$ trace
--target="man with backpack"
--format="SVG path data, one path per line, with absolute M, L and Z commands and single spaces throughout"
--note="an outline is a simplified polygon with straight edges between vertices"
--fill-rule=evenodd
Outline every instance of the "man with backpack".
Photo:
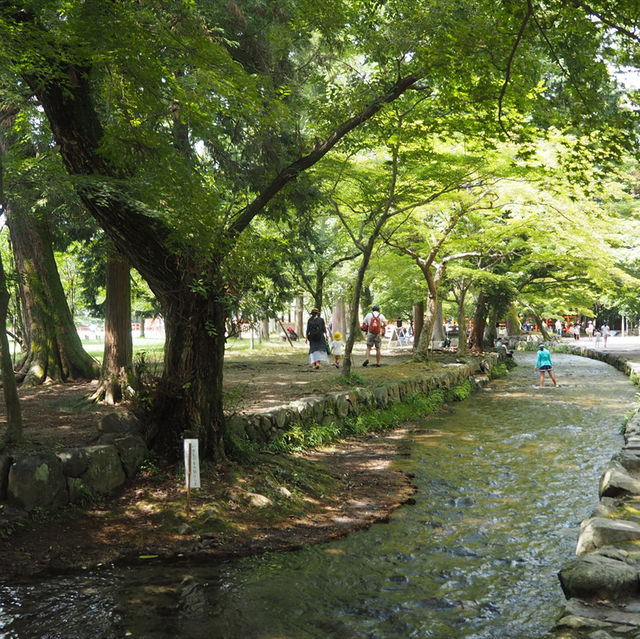
M 376 362 L 375 366 L 380 367 L 382 337 L 384 334 L 384 329 L 386 325 L 386 320 L 385 316 L 381 314 L 379 305 L 373 305 L 372 311 L 365 316 L 362 327 L 367 332 L 366 351 L 366 358 L 362 365 L 366 367 L 369 363 L 370 353 L 372 347 L 376 347 Z

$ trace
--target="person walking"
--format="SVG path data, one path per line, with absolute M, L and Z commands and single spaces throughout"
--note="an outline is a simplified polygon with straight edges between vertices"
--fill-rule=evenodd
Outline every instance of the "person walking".
M 340 332 L 336 331 L 333 336 L 333 339 L 331 343 L 331 350 L 334 357 L 334 364 L 336 368 L 339 368 L 341 361 L 343 353 L 344 343 L 342 340 L 342 335 Z
M 555 331 L 557 335 L 561 337 L 562 335 L 562 322 L 558 319 L 556 319 L 555 324 Z
M 550 353 L 543 344 L 539 345 L 535 367 L 540 373 L 540 387 L 544 387 L 544 377 L 546 371 L 553 382 L 555 388 L 557 386 L 557 381 L 552 369 L 552 365 Z
M 324 320 L 321 316 L 318 308 L 313 308 L 307 323 L 305 341 L 309 343 L 309 361 L 315 371 L 320 368 L 320 362 L 328 362 L 327 351 L 326 332 L 326 328 Z
M 376 362 L 375 366 L 379 367 L 381 358 L 381 347 L 382 337 L 386 324 L 386 320 L 385 316 L 381 314 L 379 305 L 373 305 L 372 311 L 365 316 L 363 323 L 363 329 L 366 325 L 367 336 L 366 347 L 366 358 L 362 365 L 366 367 L 369 363 L 371 348 L 375 347 L 376 351 Z

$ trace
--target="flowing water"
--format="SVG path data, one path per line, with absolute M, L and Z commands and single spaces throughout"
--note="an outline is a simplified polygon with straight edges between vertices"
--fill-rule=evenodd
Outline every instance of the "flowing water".
M 623 446 L 619 428 L 636 401 L 636 389 L 623 374 L 600 362 L 567 355 L 553 356 L 560 387 L 539 389 L 533 354 L 518 354 L 519 368 L 442 414 L 426 418 L 419 429 L 412 433 L 412 456 L 402 461 L 403 470 L 415 474 L 416 504 L 398 509 L 390 521 L 334 542 L 289 553 L 277 553 L 215 565 L 175 565 L 101 569 L 86 574 L 0 585 L 0 638 L 48 638 L 91 639 L 131 637 L 155 639 L 191 639 L 422 638 L 533 639 L 550 629 L 564 601 L 556 571 L 574 554 L 579 524 L 598 502 L 597 482 L 610 457 Z

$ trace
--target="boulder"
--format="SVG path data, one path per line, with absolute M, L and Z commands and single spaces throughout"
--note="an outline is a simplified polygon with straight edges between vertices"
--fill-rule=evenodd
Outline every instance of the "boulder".
M 596 599 L 617 599 L 627 597 L 638 593 L 638 572 L 635 567 L 623 561 L 594 553 L 571 561 L 562 568 L 559 574 L 560 583 L 567 599 L 574 597 L 591 600 Z
M 88 462 L 86 451 L 82 448 L 69 448 L 57 453 L 57 457 L 61 460 L 63 473 L 67 477 L 79 477 L 87 470 Z
M 110 494 L 125 481 L 125 474 L 116 445 L 96 445 L 94 446 L 86 447 L 88 462 L 88 468 L 81 478 L 91 491 L 104 495 Z
M 140 435 L 143 431 L 140 423 L 134 416 L 129 413 L 118 413 L 114 412 L 106 415 L 100 419 L 98 426 L 98 434 L 101 435 L 107 433 L 130 434 L 136 434 Z
M 640 482 L 629 474 L 622 465 L 613 461 L 601 477 L 599 491 L 601 496 L 614 497 L 627 494 L 640 495 Z
M 63 474 L 61 459 L 52 454 L 37 454 L 24 456 L 11 465 L 8 476 L 7 497 L 9 502 L 30 512 L 36 508 L 44 508 L 53 510 L 69 502 L 66 480 Z
M 593 551 L 604 546 L 616 545 L 618 543 L 628 541 L 640 540 L 640 525 L 635 522 L 597 517 L 593 517 L 582 522 L 578 539 L 576 554 L 580 556 Z

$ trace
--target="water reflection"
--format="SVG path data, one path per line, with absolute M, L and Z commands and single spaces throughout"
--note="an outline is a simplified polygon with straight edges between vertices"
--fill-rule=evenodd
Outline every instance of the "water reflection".
M 412 456 L 401 462 L 419 487 L 415 506 L 400 509 L 390 521 L 335 542 L 294 552 L 246 559 L 217 566 L 175 566 L 104 570 L 79 577 L 4 587 L 0 591 L 0 637 L 45 637 L 102 638 L 121 637 L 213 639 L 249 637 L 259 639 L 436 637 L 519 638 L 539 636 L 551 626 L 563 600 L 555 573 L 574 552 L 579 524 L 597 502 L 597 480 L 606 462 L 623 444 L 618 428 L 635 400 L 635 389 L 624 375 L 601 363 L 570 356 L 553 356 L 560 388 L 537 388 L 532 355 L 518 355 L 520 367 L 464 403 L 455 405 L 445 414 L 426 418 L 420 429 L 412 433 Z

